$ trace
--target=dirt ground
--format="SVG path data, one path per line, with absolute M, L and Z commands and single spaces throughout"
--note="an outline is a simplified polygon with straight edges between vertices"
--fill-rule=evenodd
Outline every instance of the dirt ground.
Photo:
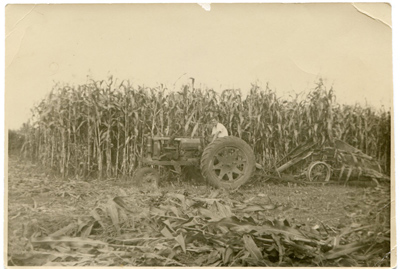
M 390 234 L 381 226 L 390 220 L 386 202 L 389 187 L 369 188 L 353 186 L 331 185 L 311 185 L 305 186 L 291 183 L 279 184 L 266 180 L 255 180 L 236 191 L 216 190 L 204 184 L 188 180 L 164 181 L 158 190 L 147 186 L 140 188 L 128 180 L 107 180 L 61 179 L 31 163 L 13 156 L 9 157 L 8 175 L 8 252 L 9 265 L 137 265 L 161 265 L 156 262 L 148 263 L 149 260 L 163 260 L 162 265 L 236 265 L 235 260 L 225 256 L 219 264 L 209 260 L 201 260 L 201 252 L 209 256 L 214 253 L 210 250 L 189 252 L 188 233 L 182 243 L 178 231 L 171 221 L 182 219 L 183 208 L 171 206 L 183 197 L 192 202 L 190 210 L 185 211 L 187 216 L 195 217 L 202 203 L 208 204 L 207 220 L 217 218 L 211 211 L 211 203 L 226 206 L 224 211 L 214 211 L 215 214 L 226 214 L 229 218 L 231 210 L 238 217 L 245 219 L 250 218 L 257 223 L 280 220 L 297 229 L 312 230 L 325 230 L 328 234 L 337 235 L 347 228 L 357 229 L 366 225 L 372 226 L 371 230 L 387 245 Z M 31 238 L 50 236 L 56 238 L 63 236 L 86 238 L 115 244 L 113 248 L 107 252 L 116 254 L 112 258 L 96 254 L 96 259 L 85 255 L 95 255 L 91 252 L 76 254 L 76 247 L 55 244 L 57 239 L 45 247 Z M 179 258 L 182 253 L 164 254 L 168 243 L 156 241 L 162 236 L 169 237 L 169 232 L 161 228 L 155 233 L 149 230 L 151 222 L 145 215 L 155 211 L 159 215 L 168 216 L 170 223 L 163 219 L 170 231 L 174 231 L 174 237 L 185 252 L 185 258 Z M 115 246 L 133 238 L 149 238 L 158 244 L 144 243 L 136 244 L 136 248 L 153 247 L 152 251 L 141 251 L 139 256 L 127 258 L 121 254 L 121 248 Z M 360 265 L 387 265 L 388 257 L 368 249 L 369 256 Z M 176 214 L 167 214 L 166 202 L 169 198 L 168 208 Z M 118 211 L 109 200 L 118 202 Z M 357 238 L 347 238 L 348 241 L 357 241 Z M 285 259 L 281 259 L 280 263 L 284 265 Z M 121 208 L 126 208 L 125 213 L 121 212 Z M 353 257 L 359 264 L 360 259 Z M 233 253 L 239 253 L 233 247 Z M 148 253 L 158 253 L 152 256 Z M 359 240 L 363 240 L 360 233 Z M 122 197 L 119 201 L 116 197 Z M 338 266 L 344 264 L 332 264 Z

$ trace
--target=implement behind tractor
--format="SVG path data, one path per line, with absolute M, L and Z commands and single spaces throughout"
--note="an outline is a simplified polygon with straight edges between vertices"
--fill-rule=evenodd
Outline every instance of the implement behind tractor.
M 355 180 L 364 181 L 368 180 L 381 181 L 388 181 L 389 177 L 382 173 L 381 165 L 373 158 L 365 154 L 358 149 L 338 139 L 334 139 L 333 143 L 327 143 L 321 145 L 311 140 L 295 148 L 281 160 L 277 164 L 276 173 L 288 172 L 299 177 L 305 177 L 307 181 L 316 182 L 326 182 L 332 179 L 346 183 L 350 180 Z

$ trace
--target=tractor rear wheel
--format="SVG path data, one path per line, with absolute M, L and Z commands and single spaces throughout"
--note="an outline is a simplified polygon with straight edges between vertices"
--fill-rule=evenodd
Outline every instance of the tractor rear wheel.
M 245 183 L 251 178 L 256 166 L 255 157 L 252 149 L 246 142 L 239 138 L 231 136 L 229 136 L 216 139 L 206 147 L 202 155 L 200 168 L 203 176 L 212 186 L 219 188 L 236 189 Z

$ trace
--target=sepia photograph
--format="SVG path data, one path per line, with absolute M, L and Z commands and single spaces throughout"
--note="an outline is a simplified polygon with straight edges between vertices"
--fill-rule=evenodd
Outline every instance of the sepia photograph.
M 393 267 L 397 265 L 395 223 L 392 22 L 392 5 L 381 3 L 257 3 L 59 4 L 8 4 L 5 8 L 5 35 L 4 266 L 99 267 Z

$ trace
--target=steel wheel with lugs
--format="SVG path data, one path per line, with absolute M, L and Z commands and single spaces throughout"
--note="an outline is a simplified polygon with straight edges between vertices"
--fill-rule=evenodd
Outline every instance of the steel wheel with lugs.
M 246 142 L 241 139 L 236 137 L 229 136 L 216 139 L 206 147 L 202 155 L 201 162 L 201 171 L 204 178 L 214 187 L 221 188 L 235 189 L 239 187 L 250 179 L 255 169 L 255 157 L 252 149 Z
M 331 175 L 331 171 L 330 166 L 326 163 L 321 161 L 317 161 L 310 164 L 307 170 L 307 178 L 309 181 L 318 182 L 328 182 L 330 179 Z

